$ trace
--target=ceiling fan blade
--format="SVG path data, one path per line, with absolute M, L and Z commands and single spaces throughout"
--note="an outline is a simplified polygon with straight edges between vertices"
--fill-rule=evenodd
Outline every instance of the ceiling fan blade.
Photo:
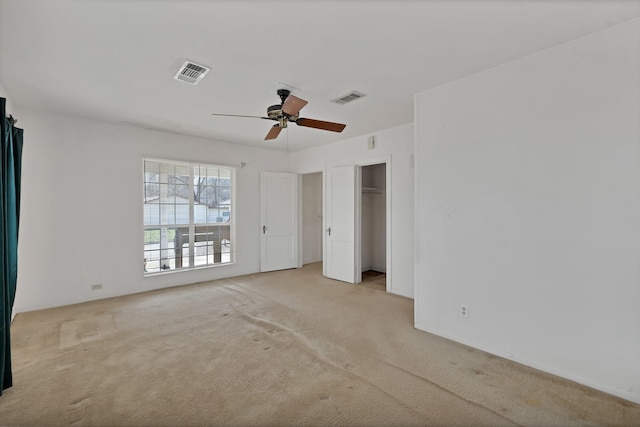
M 274 124 L 268 133 L 265 138 L 265 140 L 269 140 L 277 138 L 282 129 L 279 124 Z
M 296 124 L 300 126 L 309 127 L 325 130 L 336 132 L 341 132 L 345 129 L 346 125 L 338 123 L 317 120 L 313 119 L 304 118 L 300 118 L 296 120 Z
M 289 115 L 296 116 L 303 107 L 308 104 L 308 102 L 292 95 L 289 95 L 285 100 L 282 106 L 282 111 Z
M 233 117 L 250 118 L 269 119 L 268 117 L 256 116 L 244 115 L 224 114 L 213 113 L 210 115 L 219 116 Z

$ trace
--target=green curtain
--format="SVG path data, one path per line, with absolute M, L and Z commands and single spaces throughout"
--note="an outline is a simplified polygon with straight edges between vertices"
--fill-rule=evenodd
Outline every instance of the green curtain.
M 12 386 L 11 358 L 10 345 L 10 327 L 12 310 L 15 296 L 17 277 L 17 267 L 18 237 L 20 202 L 21 165 L 23 136 L 23 130 L 15 127 L 13 119 L 6 117 L 6 98 L 0 98 L 0 132 L 1 142 L 0 199 L 1 203 L 0 222 L 0 258 L 2 258 L 2 265 L 0 291 L 0 378 L 2 382 L 1 395 L 2 391 Z

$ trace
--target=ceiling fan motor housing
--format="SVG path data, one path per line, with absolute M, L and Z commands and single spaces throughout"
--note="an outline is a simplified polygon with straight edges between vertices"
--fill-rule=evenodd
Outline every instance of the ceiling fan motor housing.
M 281 115 L 282 113 L 281 108 L 282 110 L 282 104 L 274 104 L 276 105 L 272 105 L 267 108 L 267 115 L 271 118 L 277 118 L 277 115 Z
M 282 110 L 283 105 L 285 101 L 290 94 L 290 91 L 287 89 L 278 89 L 277 94 L 281 99 L 282 104 L 278 104 L 272 105 L 267 108 L 267 117 L 271 119 L 279 122 L 281 127 L 287 127 L 287 122 L 290 121 L 294 122 L 298 119 L 298 115 L 292 115 L 284 113 Z
M 295 121 L 296 118 L 288 115 L 282 112 L 282 104 L 277 104 L 271 106 L 267 108 L 267 116 L 268 118 L 279 122 L 279 126 L 283 128 L 287 128 L 287 122 L 290 120 Z

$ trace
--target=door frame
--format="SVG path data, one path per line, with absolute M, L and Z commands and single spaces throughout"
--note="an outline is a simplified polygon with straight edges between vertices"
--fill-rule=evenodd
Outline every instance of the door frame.
M 327 245 L 326 238 L 327 218 L 326 211 L 327 173 L 330 168 L 344 166 L 356 166 L 356 173 L 357 187 L 360 191 L 355 203 L 356 211 L 356 231 L 355 254 L 356 270 L 359 274 L 360 279 L 357 283 L 361 283 L 361 228 L 362 222 L 361 167 L 379 164 L 385 164 L 385 186 L 386 232 L 386 291 L 389 292 L 392 288 L 392 253 L 391 249 L 393 232 L 392 227 L 392 154 L 383 156 L 366 159 L 354 162 L 329 165 L 325 164 L 322 169 L 313 169 L 298 171 L 298 215 L 299 219 L 298 224 L 298 260 L 298 267 L 302 267 L 302 210 L 302 175 L 317 173 L 321 173 L 322 189 L 322 210 L 323 214 L 322 223 L 323 230 L 322 237 L 322 273 L 326 278 L 327 272 Z
M 356 272 L 358 272 L 359 278 L 356 283 L 361 283 L 362 255 L 361 251 L 362 235 L 361 231 L 362 225 L 362 167 L 380 164 L 385 164 L 385 199 L 386 221 L 386 273 L 386 291 L 389 292 L 392 288 L 392 254 L 391 250 L 392 236 L 392 228 L 391 205 L 392 201 L 391 186 L 392 155 L 389 154 L 385 156 L 363 160 L 355 163 L 357 168 L 356 177 L 356 187 L 359 192 L 359 197 L 356 197 L 356 239 L 355 250 Z
M 321 174 L 321 182 L 322 188 L 321 195 L 322 227 L 322 252 L 321 256 L 323 265 L 323 275 L 325 275 L 325 237 L 324 229 L 326 229 L 325 222 L 325 180 L 325 170 L 323 169 L 312 170 L 301 172 L 296 172 L 298 175 L 298 251 L 298 268 L 303 267 L 303 233 L 302 229 L 303 225 L 302 216 L 303 203 L 302 190 L 303 186 L 302 183 L 303 175 L 319 173 Z
M 354 247 L 355 254 L 355 270 L 357 274 L 355 283 L 361 283 L 361 250 L 362 202 L 361 193 L 362 185 L 361 181 L 362 173 L 362 167 L 378 164 L 385 164 L 385 187 L 386 231 L 386 291 L 390 291 L 392 288 L 392 253 L 391 248 L 393 231 L 392 228 L 392 193 L 391 189 L 392 181 L 392 154 L 360 160 L 353 162 L 325 165 L 323 171 L 313 170 L 298 173 L 301 174 L 322 172 L 322 185 L 323 235 L 322 239 L 323 245 L 323 252 L 322 256 L 323 262 L 323 276 L 327 277 L 327 246 L 326 237 L 327 221 L 326 207 L 327 185 L 328 170 L 337 167 L 348 166 L 352 166 L 356 167 L 356 185 L 359 197 L 356 197 L 355 204 L 355 225 L 356 239 Z

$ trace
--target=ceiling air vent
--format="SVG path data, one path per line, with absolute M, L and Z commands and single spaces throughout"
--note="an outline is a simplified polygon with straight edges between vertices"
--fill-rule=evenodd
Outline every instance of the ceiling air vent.
M 352 92 L 340 97 L 333 100 L 331 101 L 342 105 L 363 97 L 366 95 L 364 94 L 356 91 L 352 91 Z
M 185 61 L 174 77 L 174 79 L 182 81 L 190 84 L 195 85 L 206 76 L 206 75 L 210 70 L 210 68 L 190 61 Z

